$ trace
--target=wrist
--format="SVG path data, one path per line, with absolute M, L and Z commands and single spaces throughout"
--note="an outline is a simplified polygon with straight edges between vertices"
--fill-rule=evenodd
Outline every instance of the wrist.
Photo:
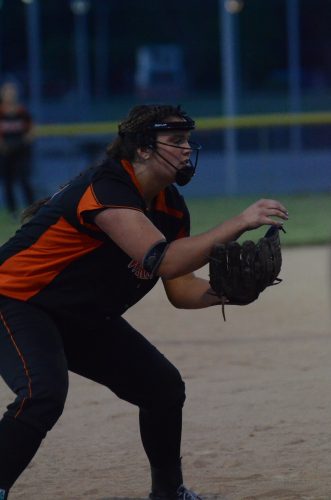
M 233 227 L 236 233 L 236 238 L 237 238 L 242 235 L 245 231 L 249 230 L 250 228 L 249 224 L 244 215 L 245 214 L 239 214 L 232 219 Z

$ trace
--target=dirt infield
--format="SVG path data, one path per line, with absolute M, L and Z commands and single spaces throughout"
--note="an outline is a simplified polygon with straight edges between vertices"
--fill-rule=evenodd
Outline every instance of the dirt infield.
M 167 301 L 161 285 L 125 316 L 179 367 L 187 387 L 187 400 L 184 411 L 183 460 L 186 484 L 211 499 L 228 500 L 331 500 L 331 478 L 330 389 L 331 369 L 329 263 L 329 248 L 323 247 L 285 250 L 281 285 L 267 290 L 256 303 L 246 307 L 227 307 L 227 323 L 222 320 L 220 307 L 199 311 L 182 311 L 173 309 Z M 139 438 L 137 409 L 118 399 L 104 388 L 76 376 L 71 376 L 71 386 L 64 414 L 12 491 L 11 500 L 103 500 L 146 497 L 149 489 L 148 465 Z M 2 407 L 10 401 L 10 392 L 0 383 L 0 402 Z M 205 267 L 200 274 L 206 276 L 207 271 Z

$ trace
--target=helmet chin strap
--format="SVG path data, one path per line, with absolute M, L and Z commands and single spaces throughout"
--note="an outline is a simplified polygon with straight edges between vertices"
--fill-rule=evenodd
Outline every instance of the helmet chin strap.
M 154 148 L 154 152 L 160 157 L 169 165 L 176 170 L 175 182 L 180 186 L 183 186 L 189 183 L 192 177 L 194 176 L 195 172 L 195 168 L 192 163 L 191 160 L 188 160 L 188 165 L 184 167 L 180 168 L 177 167 L 173 164 L 160 153 L 155 149 Z
M 197 164 L 197 158 L 194 166 L 189 158 L 187 165 L 181 168 L 177 167 L 161 154 L 154 146 L 150 146 L 153 151 L 169 165 L 176 170 L 176 174 L 175 179 L 176 184 L 180 186 L 183 186 L 189 183 L 193 176 L 194 176 Z

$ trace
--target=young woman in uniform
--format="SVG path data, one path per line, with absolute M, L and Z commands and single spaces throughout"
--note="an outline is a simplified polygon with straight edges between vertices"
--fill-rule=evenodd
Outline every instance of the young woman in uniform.
M 168 300 L 177 308 L 202 308 L 219 304 L 220 300 L 210 290 L 209 281 L 194 276 L 194 271 L 206 265 L 213 244 L 237 239 L 244 232 L 262 225 L 279 225 L 288 218 L 285 207 L 276 200 L 259 200 L 235 217 L 202 234 L 190 236 L 189 210 L 174 184 L 184 185 L 191 179 L 197 165 L 189 159 L 201 147 L 190 142 L 190 134 L 194 127 L 194 121 L 178 107 L 166 105 L 142 105 L 133 108 L 126 119 L 120 123 L 118 136 L 108 148 L 105 161 L 81 174 L 50 198 L 29 209 L 29 219 L 0 250 L 0 374 L 16 396 L 5 412 L 0 424 L 0 499 L 7 498 L 9 490 L 35 454 L 46 434 L 54 425 L 62 413 L 68 389 L 68 370 L 106 386 L 119 397 L 139 407 L 139 418 L 142 443 L 151 466 L 151 500 L 194 500 L 200 498 L 183 485 L 180 453 L 183 403 L 185 399 L 185 387 L 178 370 L 152 345 L 122 317 L 123 313 L 152 289 L 158 279 L 162 279 Z

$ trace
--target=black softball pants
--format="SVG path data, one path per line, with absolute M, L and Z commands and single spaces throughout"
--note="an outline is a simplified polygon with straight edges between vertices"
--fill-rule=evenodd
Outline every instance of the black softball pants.
M 14 215 L 18 208 L 18 204 L 15 194 L 15 185 L 18 184 L 21 189 L 24 203 L 28 205 L 32 204 L 34 200 L 34 190 L 30 179 L 32 154 L 31 146 L 27 145 L 5 155 L 1 155 L 0 160 L 3 179 L 3 185 L 6 208 Z
M 40 309 L 23 302 L 0 297 L 0 375 L 16 395 L 16 399 L 9 405 L 0 423 L 0 489 L 9 489 L 34 456 L 42 440 L 58 419 L 63 411 L 68 389 L 68 370 L 106 386 L 119 397 L 139 407 L 140 432 L 144 448 L 152 467 L 162 468 L 178 464 L 180 460 L 182 409 L 185 398 L 184 384 L 177 369 L 152 345 L 121 317 L 102 320 L 92 326 L 72 319 L 52 318 Z

